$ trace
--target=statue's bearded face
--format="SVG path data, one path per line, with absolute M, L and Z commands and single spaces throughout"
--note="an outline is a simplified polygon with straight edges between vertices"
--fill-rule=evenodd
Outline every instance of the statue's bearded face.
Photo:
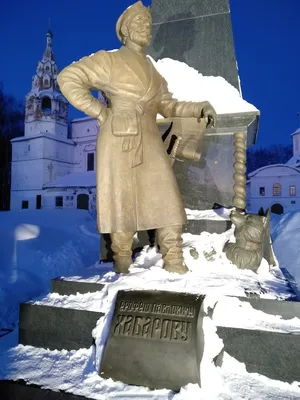
M 131 41 L 141 46 L 148 46 L 151 40 L 151 34 L 152 22 L 150 16 L 146 13 L 143 14 L 137 15 L 134 17 L 132 19 L 129 23 L 128 28 L 128 35 Z

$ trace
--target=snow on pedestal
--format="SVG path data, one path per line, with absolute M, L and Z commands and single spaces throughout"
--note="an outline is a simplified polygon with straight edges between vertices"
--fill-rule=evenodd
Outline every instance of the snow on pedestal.
M 238 90 L 234 87 L 222 77 L 204 76 L 195 69 L 182 62 L 168 58 L 163 59 L 156 62 L 149 56 L 150 59 L 160 74 L 167 80 L 169 92 L 173 93 L 173 97 L 181 101 L 193 101 L 197 102 L 204 101 L 210 101 L 216 110 L 217 114 L 238 113 L 253 111 L 258 111 L 256 107 L 244 100 L 241 96 Z

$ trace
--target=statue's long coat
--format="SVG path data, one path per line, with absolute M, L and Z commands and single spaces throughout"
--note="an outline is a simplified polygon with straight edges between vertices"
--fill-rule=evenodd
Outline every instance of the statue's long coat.
M 157 112 L 166 117 L 178 116 L 193 117 L 195 103 L 177 102 L 168 91 L 166 82 L 157 71 L 149 59 L 125 47 L 121 47 L 119 50 L 110 52 L 101 51 L 68 66 L 58 75 L 58 82 L 65 97 L 78 109 L 93 117 L 97 118 L 104 106 L 92 96 L 89 89 L 102 90 L 108 98 L 112 113 L 102 127 L 97 140 L 97 161 L 96 165 L 97 181 L 97 194 L 98 228 L 100 233 L 125 232 L 132 232 L 186 223 L 186 216 L 180 192 L 168 156 L 165 151 L 161 137 L 156 125 Z M 145 61 L 148 67 L 145 72 Z

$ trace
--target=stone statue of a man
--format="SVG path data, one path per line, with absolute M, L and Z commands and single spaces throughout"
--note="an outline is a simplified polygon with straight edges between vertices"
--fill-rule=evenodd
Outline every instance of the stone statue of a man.
M 131 260 L 133 236 L 137 231 L 157 229 L 157 238 L 166 271 L 184 274 L 188 268 L 184 265 L 182 249 L 182 225 L 186 223 L 186 214 L 175 177 L 156 124 L 157 113 L 167 117 L 194 117 L 198 119 L 204 117 L 214 123 L 216 116 L 213 107 L 207 102 L 198 103 L 177 101 L 168 90 L 167 83 L 157 71 L 145 51 L 151 39 L 151 29 L 152 23 L 150 10 L 138 1 L 121 15 L 116 25 L 117 35 L 123 45 L 119 50 L 110 52 L 100 51 L 68 66 L 58 75 L 58 81 L 61 91 L 73 106 L 99 121 L 100 131 L 97 142 L 97 220 L 99 233 L 110 233 L 114 258 L 114 270 L 118 273 L 128 273 Z M 108 100 L 108 107 L 104 106 L 91 94 L 90 90 L 102 90 Z

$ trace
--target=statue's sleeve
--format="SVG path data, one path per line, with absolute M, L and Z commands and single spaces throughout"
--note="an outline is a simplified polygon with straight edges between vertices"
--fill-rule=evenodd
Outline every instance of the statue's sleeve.
M 104 51 L 100 51 L 90 56 L 85 57 L 63 69 L 58 75 L 57 79 L 61 92 L 72 105 L 79 110 L 94 118 L 98 117 L 105 107 L 102 103 L 93 96 L 90 90 L 103 90 L 107 84 L 108 84 L 111 70 L 111 59 L 108 53 Z
M 198 118 L 200 114 L 201 110 L 201 103 L 194 102 L 180 101 L 172 97 L 172 93 L 169 92 L 167 82 L 164 78 L 162 78 L 163 82 L 162 83 L 162 95 L 161 100 L 159 106 L 159 113 L 166 118 L 179 117 L 194 117 Z

